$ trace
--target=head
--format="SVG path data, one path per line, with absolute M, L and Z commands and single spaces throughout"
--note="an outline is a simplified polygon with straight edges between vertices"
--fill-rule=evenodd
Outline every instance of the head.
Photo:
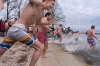
M 78 33 L 79 33 L 79 31 L 75 32 Z
M 95 29 L 95 26 L 93 25 L 92 24 L 91 29 Z
M 17 18 L 15 18 L 15 21 L 17 21 Z
M 9 21 L 7 18 L 5 21 L 5 23 Z
M 70 29 L 70 27 L 67 28 Z
M 62 27 L 62 24 L 58 25 L 61 27 Z
M 2 19 L 0 19 L 0 22 L 2 22 Z
M 51 13 L 49 12 L 48 11 L 45 15 L 46 18 L 47 16 L 47 20 L 50 20 L 51 18 Z
M 42 3 L 43 1 L 43 5 L 44 9 L 49 10 L 52 8 L 53 8 L 55 0 L 43 0 Z

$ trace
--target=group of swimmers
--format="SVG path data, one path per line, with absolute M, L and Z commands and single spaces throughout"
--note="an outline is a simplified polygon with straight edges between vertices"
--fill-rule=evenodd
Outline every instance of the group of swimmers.
M 46 37 L 46 33 L 49 32 L 51 32 L 51 29 L 47 26 L 53 24 L 57 21 L 56 20 L 55 18 L 53 19 L 51 19 L 51 16 L 52 14 L 48 12 L 46 13 L 45 17 L 41 17 L 43 16 L 43 10 L 49 10 L 53 7 L 55 0 L 29 0 L 29 2 L 24 9 L 20 17 L 9 29 L 8 31 L 7 29 L 7 33 L 3 41 L 0 45 L 0 56 L 2 56 L 7 50 L 7 49 L 11 48 L 12 45 L 16 43 L 15 42 L 19 41 L 19 42 L 23 43 L 29 47 L 32 48 L 36 49 L 35 50 L 34 52 L 29 66 L 35 66 L 35 65 L 41 54 L 42 54 L 43 57 L 47 57 L 45 55 L 46 51 L 48 48 L 48 41 Z M 93 46 L 95 50 L 95 46 L 96 44 L 93 38 L 95 38 L 100 41 L 95 35 L 94 28 L 95 30 L 95 26 L 92 26 L 90 30 L 88 30 L 86 34 L 87 34 L 87 42 Z M 60 26 L 56 28 L 54 32 L 54 36 L 55 34 L 59 37 L 57 38 L 60 39 L 60 44 L 62 40 L 62 25 L 58 25 Z M 0 12 L 3 8 L 4 4 L 4 2 L 7 0 L 0 0 Z M 35 31 L 32 31 L 33 28 L 31 27 L 35 26 L 32 24 L 35 24 L 36 25 L 34 29 L 35 30 L 39 31 L 37 33 L 36 35 Z M 71 36 L 71 33 L 73 32 L 70 32 L 66 35 Z M 29 32 L 28 34 L 27 32 L 28 28 L 29 29 L 28 33 Z M 79 39 L 74 39 L 77 40 Z M 35 36 L 34 34 L 35 32 Z M 77 35 L 76 36 L 77 38 Z
M 97 51 L 96 43 L 94 39 L 95 37 L 100 43 L 100 39 L 97 38 L 95 32 L 95 26 L 93 24 L 91 27 L 91 29 L 90 29 L 86 32 L 87 38 L 87 42 L 88 43 L 84 44 L 85 49 L 87 46 L 88 45 L 90 45 L 91 49 L 92 47 L 94 51 Z M 68 37 L 66 38 L 70 39 L 73 35 L 73 31 L 71 29 L 69 30 L 70 27 L 69 26 L 67 31 L 64 31 L 67 33 L 64 33 L 61 29 L 62 27 L 60 23 L 60 26 L 54 30 L 54 34 L 53 37 L 54 39 L 52 40 L 58 39 L 56 38 L 60 36 L 60 40 L 61 38 L 60 43 L 61 43 L 63 38 Z M 73 44 L 77 44 L 78 43 L 80 34 L 83 34 L 81 32 L 77 31 L 74 36 L 75 43 Z M 65 34 L 65 36 L 63 37 L 61 36 L 63 35 Z M 58 30 L 59 30 L 58 34 L 57 31 Z M 58 29 L 58 28 L 59 28 L 60 29 Z M 66 39 L 66 41 L 67 41 L 67 40 Z

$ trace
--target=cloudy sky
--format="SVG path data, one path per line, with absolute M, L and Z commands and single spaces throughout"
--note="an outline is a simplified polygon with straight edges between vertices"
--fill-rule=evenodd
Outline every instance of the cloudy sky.
M 100 0 L 58 0 L 59 3 L 62 8 L 63 11 L 65 16 L 66 16 L 66 27 L 70 26 L 73 30 L 80 30 L 84 31 L 85 29 L 85 31 L 89 29 L 91 26 L 91 25 L 95 25 L 96 27 L 96 31 L 99 32 L 100 32 L 100 25 L 99 27 L 100 23 Z M 2 17 L 2 14 L 3 16 L 6 11 L 2 10 L 1 14 L 0 12 L 0 17 Z
M 64 13 L 66 17 L 66 24 L 67 22 L 66 26 L 70 26 L 73 30 L 86 30 L 90 28 L 92 26 L 90 25 L 95 25 L 96 27 L 96 31 L 100 31 L 100 0 L 58 0 L 59 3 L 62 8 Z

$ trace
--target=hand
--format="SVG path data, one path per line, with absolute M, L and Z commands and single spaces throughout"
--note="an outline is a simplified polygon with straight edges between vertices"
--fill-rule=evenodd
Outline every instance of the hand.
M 51 25 L 55 23 L 56 21 L 55 17 L 54 19 L 50 20 L 49 23 Z

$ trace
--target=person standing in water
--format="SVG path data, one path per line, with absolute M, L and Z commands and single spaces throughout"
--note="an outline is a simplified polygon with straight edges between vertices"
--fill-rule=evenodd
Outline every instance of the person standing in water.
M 60 24 L 56 29 L 57 29 L 57 33 L 56 36 L 57 34 L 57 39 L 61 40 L 60 41 L 60 44 L 62 44 L 62 26 L 64 25 Z
M 79 39 L 80 32 L 78 31 L 77 31 L 74 37 L 75 37 L 75 43 L 76 45 Z
M 69 33 L 68 31 L 68 33 L 65 37 L 67 36 L 69 40 L 71 38 L 73 34 L 72 35 L 72 31 L 71 29 Z
M 92 48 L 93 46 L 93 50 L 96 51 L 97 50 L 96 43 L 94 39 L 95 37 L 100 43 L 100 40 L 96 37 L 95 32 L 95 26 L 93 24 L 91 27 L 91 29 L 90 29 L 86 32 L 87 38 L 87 43 L 85 45 L 86 48 L 88 42 Z

